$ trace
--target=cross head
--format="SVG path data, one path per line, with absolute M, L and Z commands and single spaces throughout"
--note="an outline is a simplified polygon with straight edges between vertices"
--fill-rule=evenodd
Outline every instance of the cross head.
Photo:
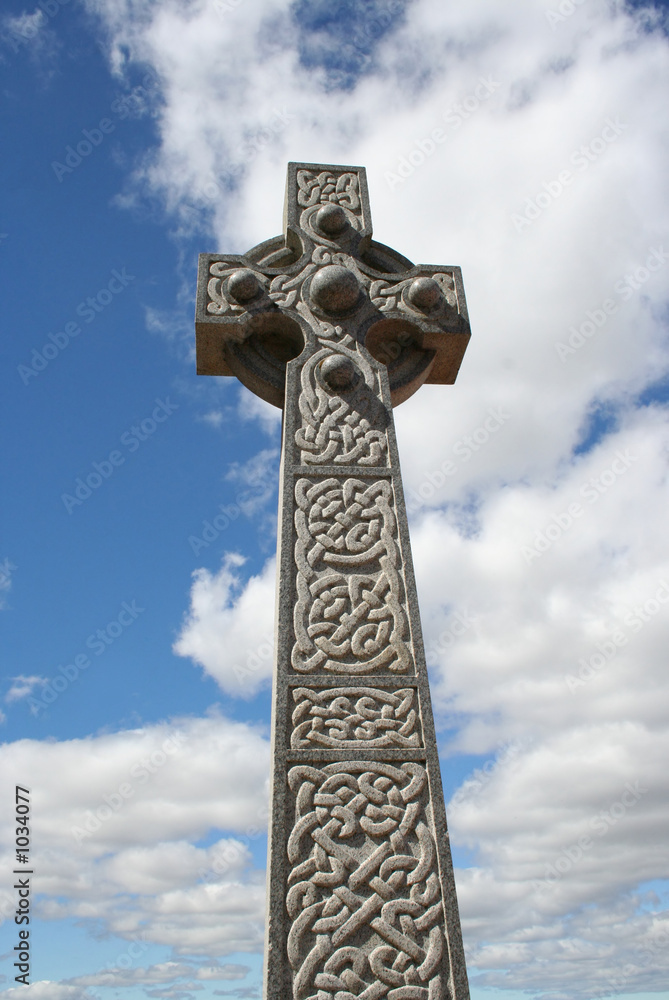
M 292 163 L 288 165 L 283 234 L 260 244 L 244 255 L 200 254 L 199 262 L 196 327 L 197 372 L 210 375 L 236 375 L 252 392 L 280 407 L 284 405 L 286 364 L 306 349 L 312 353 L 323 339 L 345 347 L 347 339 L 363 347 L 387 369 L 393 406 L 405 400 L 424 383 L 453 384 L 469 339 L 469 324 L 460 267 L 440 265 L 414 265 L 395 250 L 373 240 L 366 172 L 363 167 Z M 342 388 L 355 374 L 343 359 L 327 364 L 322 378 Z

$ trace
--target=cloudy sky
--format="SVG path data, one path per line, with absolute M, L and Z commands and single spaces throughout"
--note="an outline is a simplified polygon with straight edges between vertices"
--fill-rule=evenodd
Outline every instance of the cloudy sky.
M 262 948 L 277 484 L 280 414 L 231 379 L 195 377 L 193 315 L 197 252 L 240 252 L 280 232 L 287 160 L 366 165 L 376 237 L 417 262 L 461 265 L 474 333 L 455 387 L 424 386 L 396 415 L 473 1000 L 585 1000 L 615 996 L 669 998 L 669 671 L 669 537 L 666 529 L 669 407 L 667 129 L 669 62 L 666 9 L 614 0 L 70 0 L 4 0 L 0 24 L 3 136 L 0 232 L 3 290 L 4 489 L 0 565 L 3 626 L 1 996 L 48 1000 L 258 997 Z M 15 983 L 14 787 L 30 789 L 33 880 L 30 987 Z

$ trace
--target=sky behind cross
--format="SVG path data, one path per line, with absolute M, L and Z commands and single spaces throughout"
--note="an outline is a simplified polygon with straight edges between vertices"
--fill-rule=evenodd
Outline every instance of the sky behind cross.
M 0 20 L 0 70 L 3 80 L 2 216 L 4 470 L 0 574 L 3 632 L 2 873 L 10 879 L 14 833 L 9 810 L 16 782 L 31 787 L 36 872 L 31 996 L 52 1000 L 257 996 L 262 938 L 280 411 L 251 395 L 236 380 L 195 376 L 193 314 L 198 252 L 240 253 L 280 232 L 287 160 L 366 165 L 376 238 L 421 264 L 444 260 L 462 266 L 473 335 L 455 386 L 425 386 L 395 413 L 473 998 L 669 997 L 666 728 L 669 555 L 666 527 L 669 248 L 666 179 L 667 7 L 597 0 L 307 2 L 303 0 L 44 0 L 37 4 L 6 0 Z M 3 920 L 0 998 L 11 997 L 14 924 Z M 14 899 L 10 880 L 0 888 L 1 916 Z

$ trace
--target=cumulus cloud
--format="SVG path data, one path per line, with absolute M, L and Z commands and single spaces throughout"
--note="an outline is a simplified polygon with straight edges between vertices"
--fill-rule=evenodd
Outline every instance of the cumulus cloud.
M 667 865 L 667 848 L 657 831 L 669 822 L 669 792 L 662 762 L 666 759 L 666 706 L 669 694 L 665 665 L 669 628 L 669 551 L 663 526 L 665 506 L 667 414 L 662 406 L 649 406 L 620 412 L 616 428 L 584 452 L 554 468 L 552 476 L 481 492 L 473 512 L 454 503 L 416 518 L 413 541 L 437 719 L 451 734 L 447 751 L 492 754 L 510 741 L 515 752 L 501 751 L 501 763 L 475 775 L 459 789 L 448 808 L 452 842 L 472 850 L 475 864 L 457 875 L 470 966 L 480 974 L 480 985 L 583 995 L 582 964 L 590 956 L 599 964 L 588 978 L 588 991 L 661 990 L 667 981 L 666 952 L 669 912 L 661 881 Z M 567 940 L 573 962 L 560 958 Z
M 198 955 L 213 958 L 239 951 L 256 951 L 261 947 L 264 906 L 264 872 L 255 869 L 251 850 L 266 831 L 269 740 L 257 729 L 214 714 L 204 719 L 181 719 L 143 729 L 53 743 L 25 740 L 0 747 L 2 775 L 24 774 L 27 786 L 39 790 L 39 810 L 51 818 L 34 849 L 34 863 L 40 874 L 39 916 L 47 920 L 70 918 L 95 922 L 109 933 L 134 942 L 140 940 L 170 946 L 177 955 Z M 2 830 L 3 844 L 11 844 L 11 817 L 6 815 Z M 2 863 L 9 866 L 12 859 L 6 848 Z M 206 836 L 210 846 L 194 846 Z M 2 794 L 10 796 L 7 777 Z
M 274 559 L 268 560 L 261 573 L 242 584 L 238 571 L 245 561 L 239 554 L 227 553 L 217 574 L 204 569 L 195 570 L 191 596 L 191 605 L 174 648 L 174 653 L 192 658 L 228 693 L 249 698 L 270 680 L 273 668 L 274 592 L 276 571 Z

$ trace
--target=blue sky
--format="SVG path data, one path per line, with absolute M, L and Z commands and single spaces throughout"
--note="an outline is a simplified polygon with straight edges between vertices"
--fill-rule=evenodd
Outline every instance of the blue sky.
M 665 524 L 668 442 L 666 99 L 669 58 L 662 5 L 528 0 L 516 3 L 377 0 L 366 4 L 245 0 L 46 0 L 38 6 L 6 0 L 0 20 L 3 138 L 0 232 L 3 327 L 4 488 L 0 553 L 3 642 L 2 801 L 9 804 L 16 782 L 31 787 L 36 877 L 31 987 L 16 987 L 39 1000 L 255 997 L 260 984 L 280 413 L 232 380 L 195 375 L 193 309 L 198 251 L 240 252 L 280 232 L 287 160 L 366 164 L 376 237 L 414 260 L 462 265 L 474 336 L 455 387 L 426 386 L 396 414 L 473 996 L 565 1000 L 612 996 L 669 997 L 666 732 L 669 551 Z M 0 998 L 12 997 L 14 924 L 3 920 Z M 10 817 L 3 821 L 3 874 L 10 878 L 14 833 Z M 94 814 L 120 795 L 118 808 L 95 828 Z M 0 899 L 4 917 L 14 893 L 8 880 Z

